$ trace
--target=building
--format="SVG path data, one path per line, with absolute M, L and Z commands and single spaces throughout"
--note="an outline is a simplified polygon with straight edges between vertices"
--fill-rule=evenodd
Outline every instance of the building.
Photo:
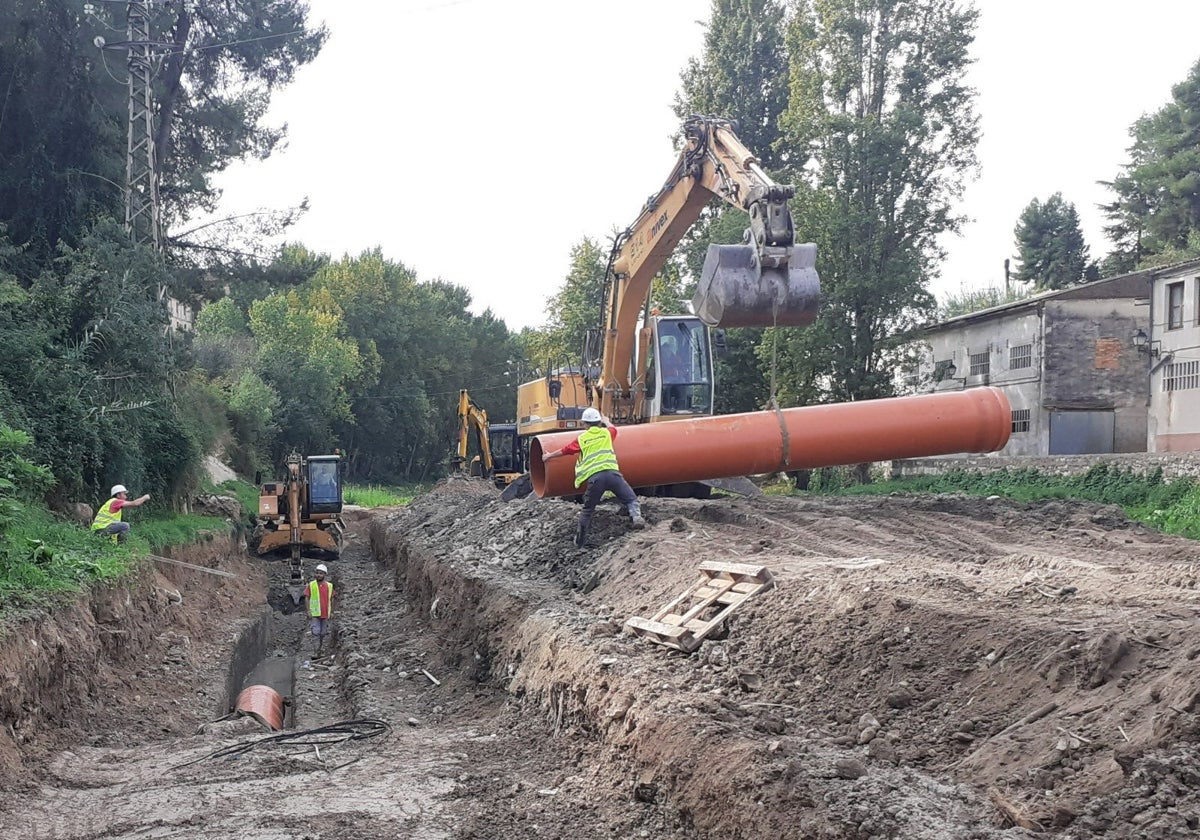
M 991 385 L 1005 391 L 1012 408 L 1012 436 L 998 456 L 1025 456 L 1146 451 L 1147 441 L 1150 357 L 1136 346 L 1135 337 L 1140 329 L 1150 342 L 1151 317 L 1147 300 L 1156 272 L 1147 271 L 1091 282 L 952 318 L 924 330 L 925 355 L 910 381 L 917 392 L 942 391 Z
M 1147 452 L 1172 452 L 1200 450 L 1200 258 L 1157 269 L 1152 273 L 1148 304 L 1148 327 L 1136 340 L 1149 364 L 1149 386 Z

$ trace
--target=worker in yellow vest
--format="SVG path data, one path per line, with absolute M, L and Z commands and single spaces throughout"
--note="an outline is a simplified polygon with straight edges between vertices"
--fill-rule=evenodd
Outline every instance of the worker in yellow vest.
M 310 581 L 305 591 L 305 596 L 308 601 L 308 609 L 311 633 L 317 642 L 317 656 L 321 654 L 324 638 L 328 633 L 334 589 L 332 583 L 326 580 L 328 570 L 325 564 L 318 564 L 315 570 L 315 579 Z
M 586 482 L 587 486 L 575 540 L 577 546 L 584 547 L 595 508 L 606 491 L 611 491 L 628 511 L 633 529 L 643 529 L 646 524 L 642 517 L 637 496 L 620 472 L 613 445 L 619 430 L 605 422 L 599 411 L 594 408 L 586 408 L 581 418 L 588 427 L 576 439 L 557 451 L 542 453 L 544 462 L 571 455 L 579 455 L 575 470 L 575 486 L 579 487 Z
M 112 536 L 116 542 L 124 542 L 130 529 L 129 523 L 122 521 L 122 513 L 125 508 L 139 507 L 149 499 L 151 495 L 147 494 L 133 500 L 129 500 L 127 488 L 123 485 L 117 484 L 111 488 L 111 498 L 103 504 L 97 513 L 91 526 L 92 532 L 104 536 Z

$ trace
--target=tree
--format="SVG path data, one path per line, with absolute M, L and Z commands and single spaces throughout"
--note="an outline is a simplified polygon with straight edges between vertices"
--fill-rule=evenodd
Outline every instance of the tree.
M 522 342 L 529 361 L 534 367 L 544 370 L 548 368 L 578 366 L 582 357 L 585 335 L 588 330 L 598 330 L 604 326 L 605 275 L 609 254 L 595 241 L 586 237 L 572 248 L 569 269 L 562 286 L 547 302 L 547 321 L 544 330 L 523 334 Z
M 774 169 L 786 155 L 788 149 L 778 147 L 780 116 L 786 108 L 788 99 L 788 66 L 784 38 L 784 7 L 778 0 L 713 0 L 710 20 L 705 27 L 705 45 L 701 58 L 691 58 L 682 74 L 682 89 L 675 97 L 674 112 L 681 122 L 690 115 L 699 114 L 723 117 L 738 122 L 738 136 L 767 169 Z
M 1057 192 L 1044 202 L 1034 198 L 1022 212 L 1014 229 L 1017 251 L 1017 267 L 1015 278 L 1022 282 L 1032 282 L 1038 290 L 1061 289 L 1083 282 L 1088 265 L 1088 247 L 1084 240 L 1077 211 L 1073 203 L 1067 202 Z
M 780 390 L 794 399 L 855 400 L 892 394 L 903 345 L 913 329 L 933 312 L 935 302 L 927 287 L 942 254 L 936 241 L 941 233 L 957 230 L 961 220 L 951 212 L 966 176 L 974 170 L 978 127 L 973 90 L 964 83 L 978 12 L 949 0 L 796 0 L 788 34 L 791 68 L 789 105 L 781 121 L 798 190 L 793 206 L 799 236 L 817 242 L 823 301 L 816 325 L 806 330 L 788 330 L 780 339 Z
M 1129 130 L 1134 142 L 1129 149 L 1130 161 L 1112 182 L 1105 182 L 1116 195 L 1115 201 L 1102 207 L 1110 222 L 1105 231 L 1114 245 L 1109 265 L 1130 270 L 1141 264 L 1144 258 L 1171 249 L 1186 249 L 1189 235 L 1200 228 L 1200 64 L 1198 60 L 1186 79 L 1173 87 L 1171 100 L 1155 113 L 1139 118 Z
M 13 271 L 26 281 L 38 274 L 61 240 L 72 246 L 98 216 L 120 217 L 125 173 L 124 90 L 108 79 L 98 51 L 78 27 L 83 5 L 60 0 L 11 0 L 0 5 L 0 223 L 6 223 L 10 237 L 23 251 L 12 263 Z

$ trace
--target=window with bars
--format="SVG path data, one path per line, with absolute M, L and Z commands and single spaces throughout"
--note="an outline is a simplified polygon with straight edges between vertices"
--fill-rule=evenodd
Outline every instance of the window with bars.
M 980 353 L 973 353 L 969 354 L 969 376 L 980 376 L 990 374 L 990 352 L 985 351 Z
M 1009 365 L 1010 369 L 1022 369 L 1032 367 L 1032 344 L 1024 344 L 1010 347 L 1010 360 Z
M 1012 409 L 1011 414 L 1012 425 L 1011 432 L 1014 433 L 1029 432 L 1031 423 L 1031 409 L 1026 408 L 1024 409 Z
M 1182 328 L 1184 317 L 1184 282 L 1180 282 L 1167 285 L 1167 306 L 1168 320 L 1167 329 L 1172 330 Z
M 1200 388 L 1200 360 L 1170 363 L 1166 366 L 1163 379 L 1163 391 L 1168 392 Z

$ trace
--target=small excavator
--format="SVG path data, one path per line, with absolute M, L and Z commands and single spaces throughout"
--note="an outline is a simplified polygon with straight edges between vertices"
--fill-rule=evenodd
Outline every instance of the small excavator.
M 294 451 L 285 459 L 285 475 L 282 480 L 261 484 L 257 518 L 261 532 L 257 547 L 258 556 L 287 556 L 291 563 L 288 590 L 296 606 L 300 604 L 304 590 L 303 558 L 337 559 L 340 555 L 345 526 L 341 518 L 343 505 L 342 490 L 341 455 L 302 456 Z
M 486 411 L 471 399 L 467 390 L 462 388 L 459 395 L 458 414 L 459 427 L 456 456 L 453 462 L 457 469 L 472 476 L 489 479 L 502 490 L 523 473 L 525 460 L 521 442 L 517 436 L 516 424 L 490 424 Z M 469 443 L 473 431 L 479 454 L 469 459 Z

